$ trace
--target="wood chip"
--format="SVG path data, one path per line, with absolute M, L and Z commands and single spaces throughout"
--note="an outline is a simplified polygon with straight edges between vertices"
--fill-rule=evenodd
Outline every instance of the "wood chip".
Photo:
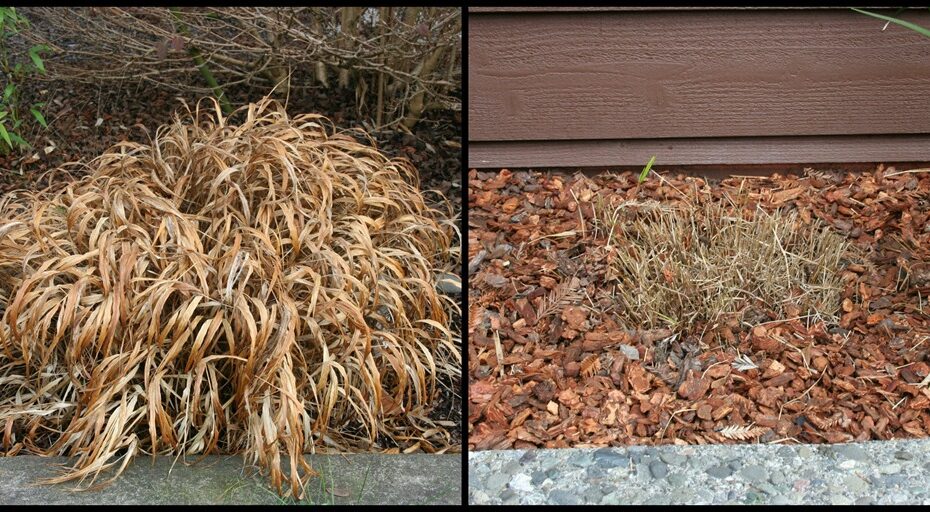
M 551 401 L 550 401 L 547 406 L 547 411 L 552 414 L 558 416 L 559 412 L 559 407 L 558 403 Z

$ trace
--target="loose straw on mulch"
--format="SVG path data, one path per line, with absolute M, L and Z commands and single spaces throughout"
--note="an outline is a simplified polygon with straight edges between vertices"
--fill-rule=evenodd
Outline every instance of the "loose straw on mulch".
M 611 208 L 602 205 L 595 229 L 598 235 L 607 237 L 617 247 L 610 267 L 622 293 L 616 294 L 616 308 L 620 320 L 629 328 L 670 328 L 685 332 L 700 322 L 711 325 L 761 309 L 772 310 L 781 318 L 803 315 L 812 319 L 835 320 L 840 307 L 843 261 L 855 256 L 853 249 L 845 239 L 818 221 L 805 224 L 795 211 L 753 209 L 749 210 L 712 203 L 701 206 L 673 207 L 656 203 L 636 203 L 625 201 Z
M 451 270 L 459 255 L 458 234 L 452 219 L 425 205 L 414 168 L 346 135 L 327 130 L 323 116 L 305 115 L 290 119 L 280 105 L 266 99 L 234 113 L 235 125 L 218 109 L 196 110 L 159 129 L 150 145 L 123 142 L 91 162 L 92 173 L 78 182 L 4 199 L 0 206 L 0 420 L 2 451 L 78 457 L 71 471 L 47 482 L 91 478 L 89 486 L 107 469 L 116 467 L 114 479 L 138 453 L 179 456 L 214 453 L 242 453 L 266 470 L 279 493 L 284 479 L 298 497 L 313 473 L 301 454 L 326 446 L 343 451 L 399 449 L 435 452 L 449 449 L 451 424 L 427 417 L 437 397 L 437 377 L 460 374 L 459 338 L 449 329 L 456 302 L 435 292 L 436 273 Z

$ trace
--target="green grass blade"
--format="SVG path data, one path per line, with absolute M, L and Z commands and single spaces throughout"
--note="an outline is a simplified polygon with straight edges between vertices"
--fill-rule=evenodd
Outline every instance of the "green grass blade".
M 643 183 L 646 179 L 657 156 L 653 155 L 642 171 L 639 176 L 639 184 Z
M 38 109 L 33 107 L 30 111 L 34 117 L 44 128 L 48 128 L 47 122 L 44 117 Z
M 855 8 L 850 8 L 857 12 L 893 23 L 897 24 L 915 31 L 927 37 L 930 37 L 930 29 L 928 29 L 919 25 L 896 18 L 875 13 L 861 9 Z
M 34 47 L 29 50 L 28 54 L 36 68 L 41 72 L 39 73 L 45 74 L 46 70 L 44 66 L 44 63 L 38 52 L 44 50 L 40 47 Z
M 16 133 L 14 132 L 9 132 L 9 135 L 13 142 L 23 149 L 32 147 L 26 140 L 25 140 Z
M 5 127 L 4 124 L 0 123 L 0 135 L 10 148 L 13 148 L 13 145 L 10 136 Z

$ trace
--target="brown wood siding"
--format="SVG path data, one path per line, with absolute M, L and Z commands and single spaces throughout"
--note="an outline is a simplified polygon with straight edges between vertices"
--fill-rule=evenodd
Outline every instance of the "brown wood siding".
M 652 155 L 657 155 L 657 165 L 788 164 L 792 163 L 853 162 L 930 161 L 930 137 L 919 135 L 891 135 L 884 136 L 755 137 L 747 138 L 694 138 L 615 140 L 471 142 L 469 146 L 469 163 L 470 167 L 615 166 L 643 166 Z M 866 154 L 861 153 L 862 148 L 867 148 Z M 858 153 L 861 157 L 849 158 Z
M 658 152 L 660 161 L 677 164 L 878 161 L 930 161 L 930 39 L 894 24 L 882 32 L 883 22 L 845 9 L 711 10 L 650 10 L 594 12 L 503 12 L 469 9 L 469 165 L 473 167 L 528 166 L 633 165 Z M 907 20 L 930 27 L 930 14 L 925 10 L 907 12 Z

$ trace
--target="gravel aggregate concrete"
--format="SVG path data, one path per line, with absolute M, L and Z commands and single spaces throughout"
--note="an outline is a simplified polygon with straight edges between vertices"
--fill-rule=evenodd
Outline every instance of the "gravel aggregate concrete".
M 766 444 L 588 448 L 484 451 L 469 453 L 469 479 L 468 500 L 470 504 L 770 504 L 899 504 L 930 505 L 930 440 L 893 440 L 831 445 L 788 445 Z

